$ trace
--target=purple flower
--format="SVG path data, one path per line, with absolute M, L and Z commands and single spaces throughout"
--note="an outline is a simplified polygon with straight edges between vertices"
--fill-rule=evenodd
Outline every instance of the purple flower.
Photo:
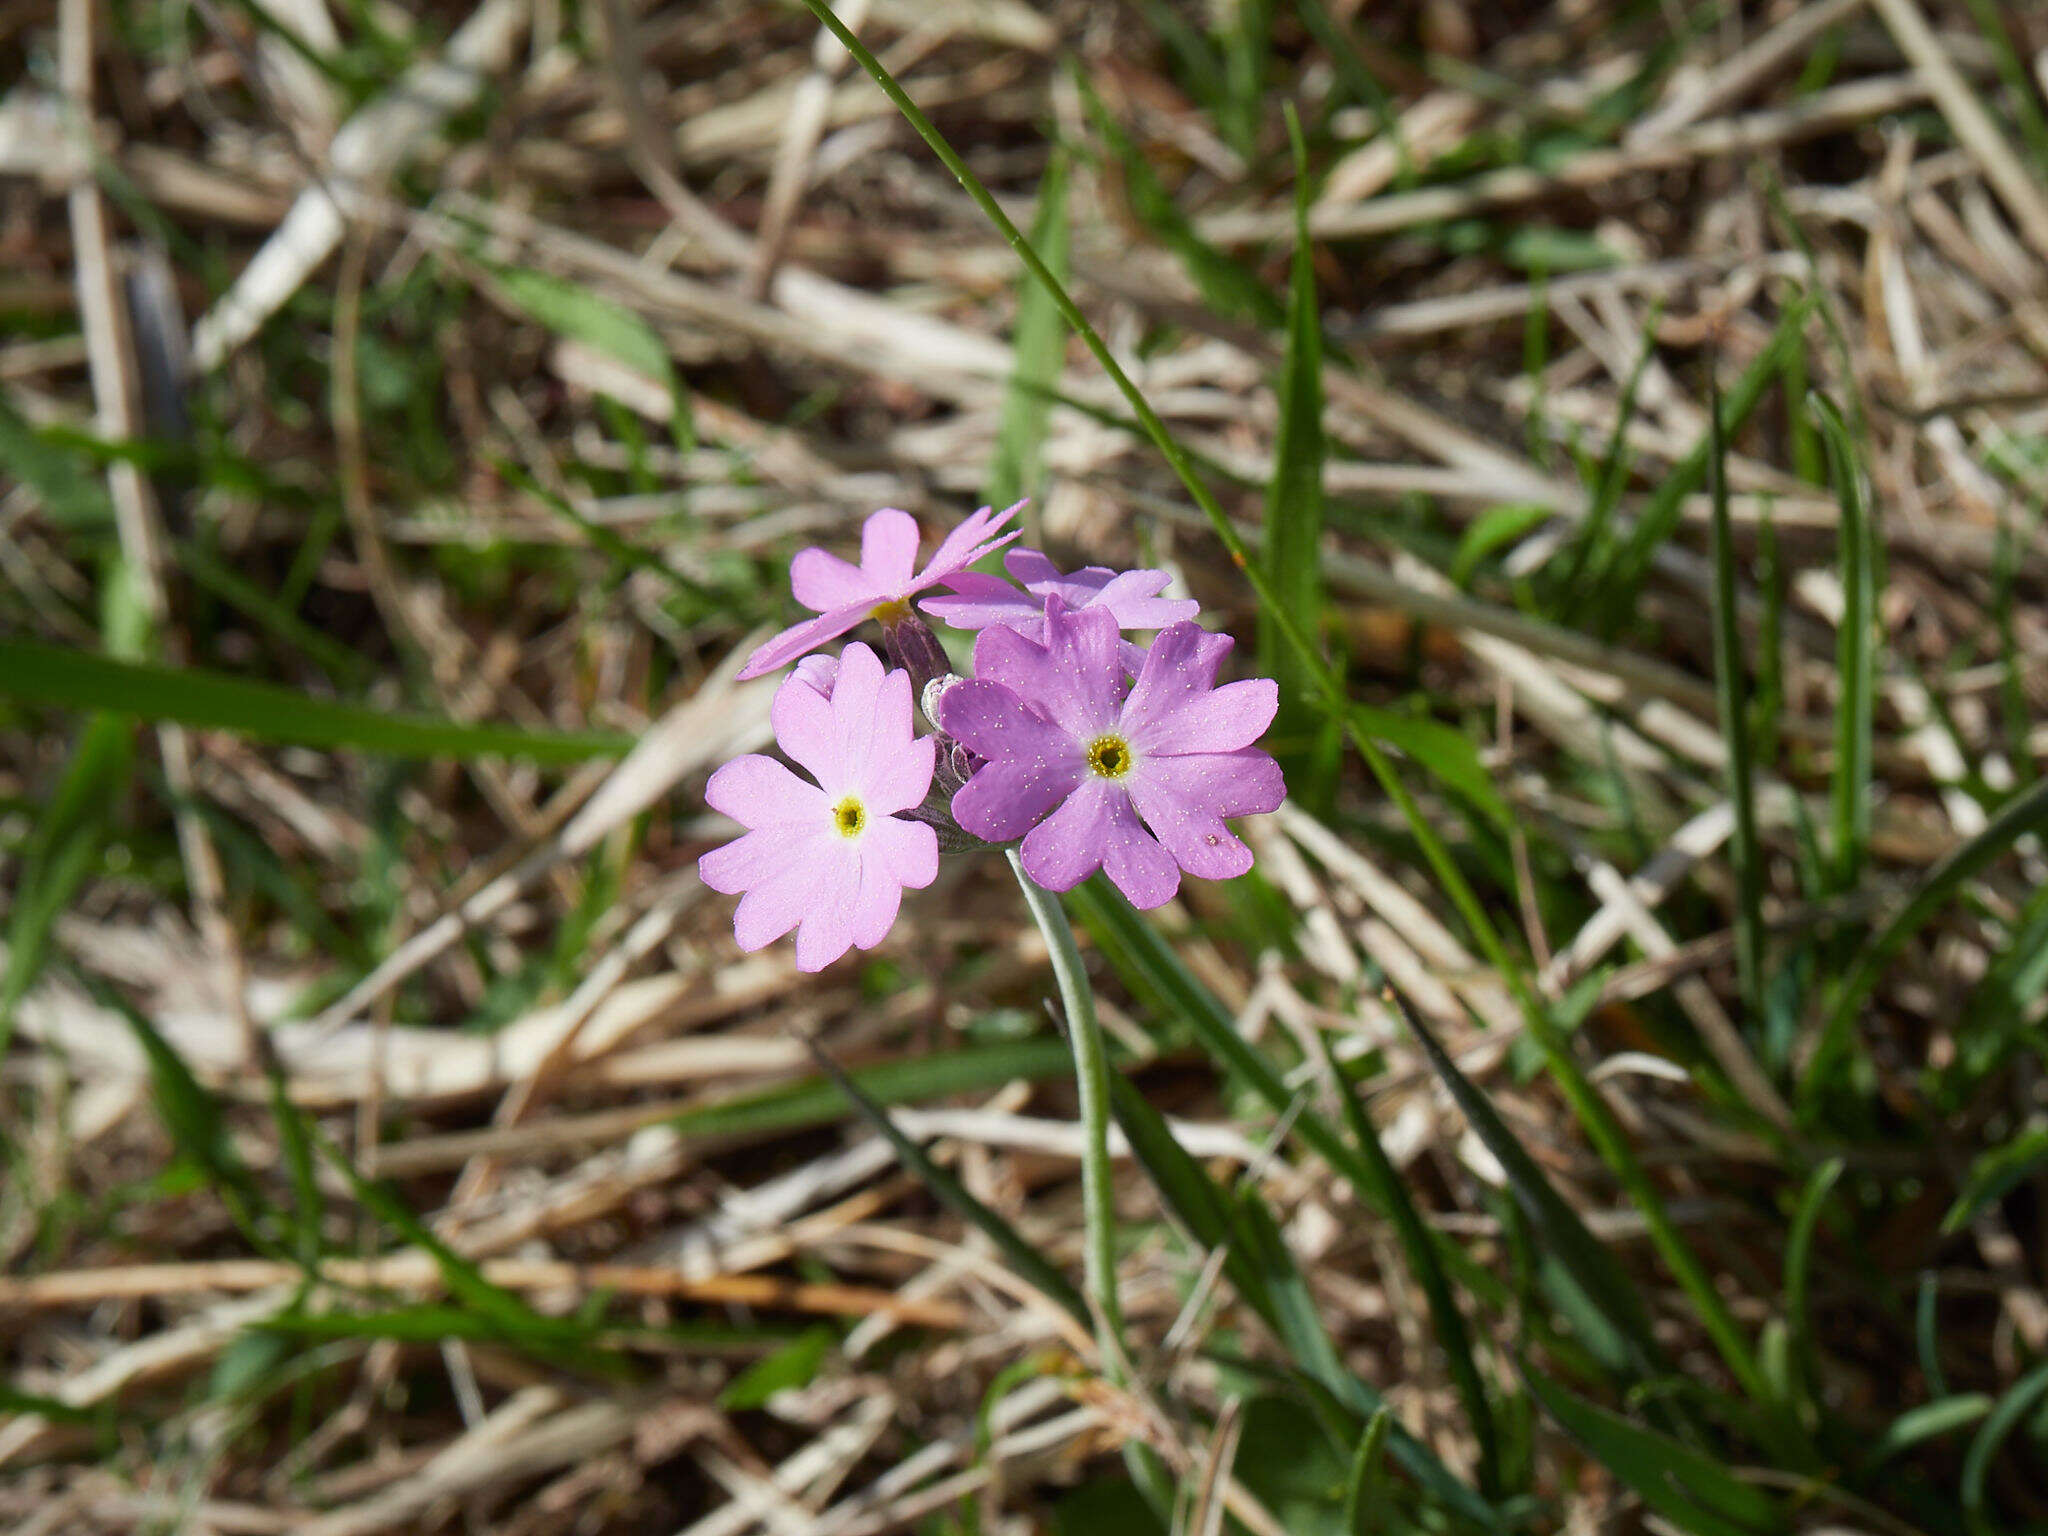
M 870 615 L 885 623 L 909 617 L 909 598 L 953 576 L 1018 535 L 995 536 L 1023 505 L 1022 501 L 1001 513 L 982 507 L 948 535 L 922 570 L 914 570 L 920 534 L 915 520 L 900 510 L 884 509 L 870 515 L 863 526 L 861 563 L 856 566 L 818 547 L 801 550 L 791 564 L 791 587 L 797 600 L 821 616 L 784 630 L 755 651 L 737 677 L 742 680 L 764 675 L 852 629 Z
M 902 889 L 927 887 L 937 875 L 937 840 L 931 826 L 896 815 L 921 804 L 934 771 L 934 740 L 913 737 L 909 678 L 902 670 L 886 673 L 874 651 L 859 642 L 845 647 L 827 697 L 814 676 L 794 675 L 781 685 L 770 707 L 777 744 L 818 782 L 807 783 L 776 760 L 752 753 L 725 764 L 708 780 L 706 802 L 748 829 L 743 837 L 703 855 L 698 868 L 707 887 L 728 894 L 744 893 L 734 915 L 735 936 L 742 950 L 757 950 L 796 928 L 796 963 L 801 970 L 818 971 L 854 946 L 867 950 L 879 943 L 896 920 Z
M 956 595 L 925 599 L 919 606 L 948 624 L 971 631 L 997 626 L 1013 629 L 1043 646 L 1045 642 L 1045 605 L 1048 598 L 1058 596 L 1070 612 L 1099 607 L 1108 611 L 1122 630 L 1157 630 L 1195 617 L 1200 607 L 1195 601 L 1160 598 L 1170 579 L 1168 572 L 1150 568 L 1118 572 L 1100 567 L 1085 567 L 1065 576 L 1041 551 L 1019 548 L 1006 555 L 1004 565 L 1024 591 L 997 577 L 967 571 L 946 580 Z
M 1231 878 L 1249 869 L 1252 853 L 1225 827 L 1223 817 L 1274 810 L 1286 792 L 1277 762 L 1251 745 L 1273 720 L 1278 687 L 1266 678 L 1215 686 L 1217 669 L 1233 642 L 1184 620 L 1165 629 L 1147 653 L 1134 681 L 1127 681 L 1114 614 L 1100 604 L 1071 613 L 1056 592 L 1046 600 L 1044 646 L 1000 625 L 983 630 L 975 646 L 976 678 L 952 686 L 938 704 L 944 730 L 987 761 L 952 799 L 953 815 L 964 829 L 991 842 L 1023 837 L 1022 864 L 1034 880 L 1054 891 L 1068 890 L 1099 867 L 1138 908 L 1156 907 L 1174 896 L 1182 870 L 1206 878 Z

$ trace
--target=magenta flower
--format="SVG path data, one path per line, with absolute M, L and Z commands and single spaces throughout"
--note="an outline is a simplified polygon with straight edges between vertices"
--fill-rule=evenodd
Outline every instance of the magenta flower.
M 1195 601 L 1166 599 L 1159 596 L 1170 580 L 1169 573 L 1151 568 L 1118 572 L 1100 567 L 1084 567 L 1066 576 L 1040 551 L 1019 548 L 1005 556 L 1005 567 L 1024 591 L 997 577 L 967 571 L 946 580 L 955 595 L 925 599 L 919 606 L 948 624 L 973 631 L 1002 625 L 1044 645 L 1046 599 L 1058 596 L 1070 612 L 1098 607 L 1109 611 L 1121 630 L 1157 630 L 1195 617 L 1200 607 Z
M 1225 826 L 1223 817 L 1275 810 L 1286 790 L 1275 759 L 1251 745 L 1270 723 L 1277 708 L 1277 686 L 1266 678 L 1215 686 L 1217 669 L 1233 643 L 1186 620 L 1167 627 L 1146 654 L 1134 681 L 1126 681 L 1115 616 L 1100 604 L 1072 613 L 1056 592 L 1046 600 L 1044 646 L 1002 625 L 984 629 L 975 646 L 976 678 L 951 686 L 938 706 L 944 730 L 987 761 L 952 799 L 953 816 L 965 830 L 992 842 L 1021 837 L 1025 872 L 1049 890 L 1066 891 L 1100 867 L 1136 907 L 1156 907 L 1175 895 L 1182 870 L 1206 878 L 1231 878 L 1248 870 L 1253 855 Z
M 742 950 L 757 950 L 796 928 L 796 963 L 804 971 L 818 971 L 853 947 L 869 950 L 881 941 L 896 920 L 903 888 L 927 887 L 937 875 L 937 840 L 932 826 L 896 815 L 921 804 L 933 778 L 935 741 L 913 737 L 909 675 L 899 670 L 886 673 L 874 651 L 859 642 L 845 647 L 827 697 L 816 677 L 797 673 L 783 683 L 771 704 L 771 722 L 779 746 L 818 781 L 809 784 L 774 759 L 752 753 L 725 764 L 707 782 L 705 801 L 749 830 L 741 838 L 702 855 L 698 870 L 706 886 L 727 894 L 745 893 L 734 914 L 735 936 Z
M 1024 504 L 1020 502 L 998 514 L 985 506 L 961 523 L 945 539 L 922 570 L 914 570 L 920 535 L 916 521 L 901 510 L 885 509 L 871 514 L 863 525 L 861 562 L 858 567 L 818 547 L 805 548 L 791 562 L 791 587 L 796 600 L 820 615 L 784 630 L 755 651 L 737 677 L 742 680 L 760 676 L 802 656 L 872 616 L 886 623 L 909 617 L 909 598 L 947 579 L 1018 536 L 1016 532 L 995 536 Z

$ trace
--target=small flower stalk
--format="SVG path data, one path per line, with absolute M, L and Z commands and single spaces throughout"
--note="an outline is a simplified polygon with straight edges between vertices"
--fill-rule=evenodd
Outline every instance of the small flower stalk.
M 1064 892 L 1099 870 L 1138 908 L 1158 907 L 1177 894 L 1183 874 L 1226 880 L 1248 871 L 1253 856 L 1225 819 L 1277 809 L 1286 792 L 1278 763 L 1255 745 L 1278 708 L 1272 680 L 1217 681 L 1234 642 L 1200 627 L 1194 601 L 1164 598 L 1166 571 L 1088 568 L 1064 574 L 1041 552 L 1012 548 L 1004 561 L 1013 582 L 968 568 L 1012 541 L 1019 504 L 999 513 L 984 507 L 953 530 L 920 568 L 916 521 L 890 508 L 867 518 L 858 566 L 813 547 L 792 561 L 792 594 L 818 616 L 781 632 L 751 656 L 739 676 L 759 677 L 796 662 L 770 706 L 776 743 L 811 779 L 762 754 L 740 757 L 712 775 L 705 799 L 746 830 L 699 861 L 706 885 L 741 897 L 733 922 L 740 947 L 754 951 L 795 930 L 798 968 L 815 972 L 854 948 L 873 949 L 893 926 L 904 890 L 930 885 L 941 853 L 1012 844 L 1028 876 L 1046 889 Z M 973 635 L 971 675 L 958 675 L 941 639 L 919 611 Z M 890 665 L 857 641 L 835 659 L 816 650 L 870 620 L 878 626 Z M 919 736 L 912 704 L 934 730 Z M 1157 630 L 1149 646 L 1129 636 Z M 937 585 L 947 593 L 913 602 Z

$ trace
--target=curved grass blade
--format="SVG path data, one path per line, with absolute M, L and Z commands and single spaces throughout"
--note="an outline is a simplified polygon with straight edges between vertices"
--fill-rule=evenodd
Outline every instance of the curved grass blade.
M 900 1161 L 913 1172 L 939 1202 L 988 1237 L 1018 1274 L 1070 1314 L 1084 1330 L 1092 1326 L 1087 1304 L 1071 1282 L 1011 1225 L 977 1198 L 897 1126 L 884 1107 L 867 1094 L 845 1069 L 811 1036 L 804 1035 L 805 1044 L 821 1070 L 868 1124 L 889 1143 Z
M 1347 1482 L 1342 1529 L 1356 1536 L 1368 1536 L 1372 1528 L 1370 1513 L 1378 1494 L 1382 1453 L 1391 1421 L 1391 1411 L 1383 1407 L 1373 1415 L 1360 1439 Z
M 1983 1423 L 1965 1455 L 1959 1490 L 1963 1511 L 1971 1526 L 1978 1531 L 1992 1529 L 1985 1516 L 1985 1487 L 1991 1464 L 2011 1432 L 2048 1393 L 2048 1362 L 2036 1366 L 2005 1393 Z
M 1488 1498 L 1500 1497 L 1500 1454 L 1493 1414 L 1473 1352 L 1471 1335 L 1434 1241 L 1416 1209 L 1355 1089 L 1341 1074 L 1326 1037 L 1317 1031 L 1314 1036 L 1325 1072 L 1335 1088 L 1351 1138 L 1378 1182 L 1372 1198 L 1392 1219 L 1409 1268 L 1426 1295 L 1432 1323 L 1479 1451 L 1478 1483 Z
M 1637 1290 L 1615 1259 L 1557 1192 L 1480 1090 L 1465 1075 L 1400 994 L 1389 991 L 1388 997 L 1473 1130 L 1506 1173 L 1512 1193 L 1539 1236 L 1626 1347 L 1634 1375 L 1640 1380 L 1664 1374 L 1669 1366 L 1652 1333 L 1650 1319 Z
M 396 714 L 370 707 L 320 699 L 288 688 L 195 669 L 166 667 L 26 641 L 0 640 L 0 698 L 40 707 L 98 710 L 135 719 L 175 721 L 194 728 L 223 730 L 246 738 L 414 757 L 508 756 L 554 765 L 624 754 L 633 739 L 614 732 L 539 732 L 504 726 L 468 725 L 442 717 Z
M 1800 1388 L 1810 1402 L 1815 1400 L 1819 1379 L 1809 1306 L 1809 1283 L 1813 1239 L 1824 1204 L 1846 1166 L 1840 1157 L 1828 1160 L 1815 1170 L 1802 1192 L 1786 1242 L 1785 1273 L 1785 1305 L 1792 1358 L 1799 1373 Z
M 1525 1366 L 1523 1374 L 1531 1392 L 1547 1413 L 1593 1456 L 1635 1491 L 1649 1508 L 1692 1536 L 1766 1536 L 1789 1529 L 1789 1522 L 1775 1500 L 1736 1478 L 1716 1461 L 1676 1441 L 1635 1424 L 1572 1393 Z
M 2048 826 L 2048 779 L 2041 779 L 2010 799 L 1982 830 L 1950 852 L 1925 879 L 1904 906 L 1865 944 L 1836 996 L 1812 1056 L 1802 1076 L 1802 1095 L 1810 1104 L 1815 1088 L 1831 1079 L 1841 1054 L 1848 1048 L 1855 1016 L 1890 959 L 1947 904 L 1960 888 L 2009 849 L 2022 835 Z

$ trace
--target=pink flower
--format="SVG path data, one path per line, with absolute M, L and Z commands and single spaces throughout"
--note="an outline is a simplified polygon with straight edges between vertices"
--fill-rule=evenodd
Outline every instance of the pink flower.
M 886 673 L 874 651 L 857 642 L 845 647 L 827 697 L 814 677 L 795 674 L 780 687 L 770 707 L 777 744 L 818 782 L 807 783 L 776 760 L 752 753 L 724 765 L 708 780 L 706 802 L 748 829 L 743 837 L 703 855 L 698 868 L 707 887 L 728 894 L 744 893 L 734 915 L 735 936 L 742 950 L 757 950 L 796 928 L 796 961 L 800 970 L 818 971 L 853 947 L 869 950 L 881 941 L 896 920 L 903 888 L 927 887 L 937 875 L 937 838 L 931 826 L 894 814 L 918 807 L 932 783 L 935 741 L 912 736 L 910 680 L 902 670 Z
M 791 587 L 798 601 L 821 616 L 788 628 L 757 649 L 737 676 L 742 680 L 764 675 L 852 629 L 870 615 L 886 623 L 907 618 L 909 598 L 947 579 L 1018 536 L 1015 532 L 995 537 L 1024 504 L 1020 502 L 1000 513 L 984 507 L 965 520 L 947 536 L 922 570 L 914 570 L 920 535 L 916 521 L 904 512 L 889 508 L 872 513 L 863 526 L 861 563 L 856 566 L 818 547 L 801 550 L 791 564 Z
M 1118 572 L 1100 567 L 1084 567 L 1066 576 L 1040 551 L 1019 548 L 1005 556 L 1004 566 L 1024 590 L 1020 591 L 1001 578 L 968 571 L 946 580 L 956 595 L 925 599 L 919 606 L 945 622 L 962 629 L 979 630 L 998 625 L 1013 629 L 1040 644 L 1045 644 L 1045 602 L 1057 595 L 1071 612 L 1096 607 L 1108 610 L 1122 630 L 1157 630 L 1195 617 L 1200 607 L 1195 601 L 1160 598 L 1170 579 L 1168 572 L 1150 568 Z
M 1168 627 L 1146 654 L 1134 681 L 1127 681 L 1114 614 L 1100 604 L 1072 613 L 1055 593 L 1046 600 L 1044 646 L 1000 625 L 984 629 L 975 646 L 976 677 L 949 688 L 939 705 L 943 729 L 988 762 L 952 797 L 953 814 L 964 829 L 991 842 L 1023 837 L 1022 864 L 1033 879 L 1051 890 L 1066 891 L 1100 867 L 1136 907 L 1157 907 L 1176 893 L 1182 870 L 1206 878 L 1231 878 L 1249 869 L 1252 853 L 1224 826 L 1223 817 L 1274 810 L 1286 792 L 1277 762 L 1251 745 L 1270 723 L 1277 708 L 1277 686 L 1265 678 L 1215 686 L 1217 669 L 1233 642 L 1184 620 Z

